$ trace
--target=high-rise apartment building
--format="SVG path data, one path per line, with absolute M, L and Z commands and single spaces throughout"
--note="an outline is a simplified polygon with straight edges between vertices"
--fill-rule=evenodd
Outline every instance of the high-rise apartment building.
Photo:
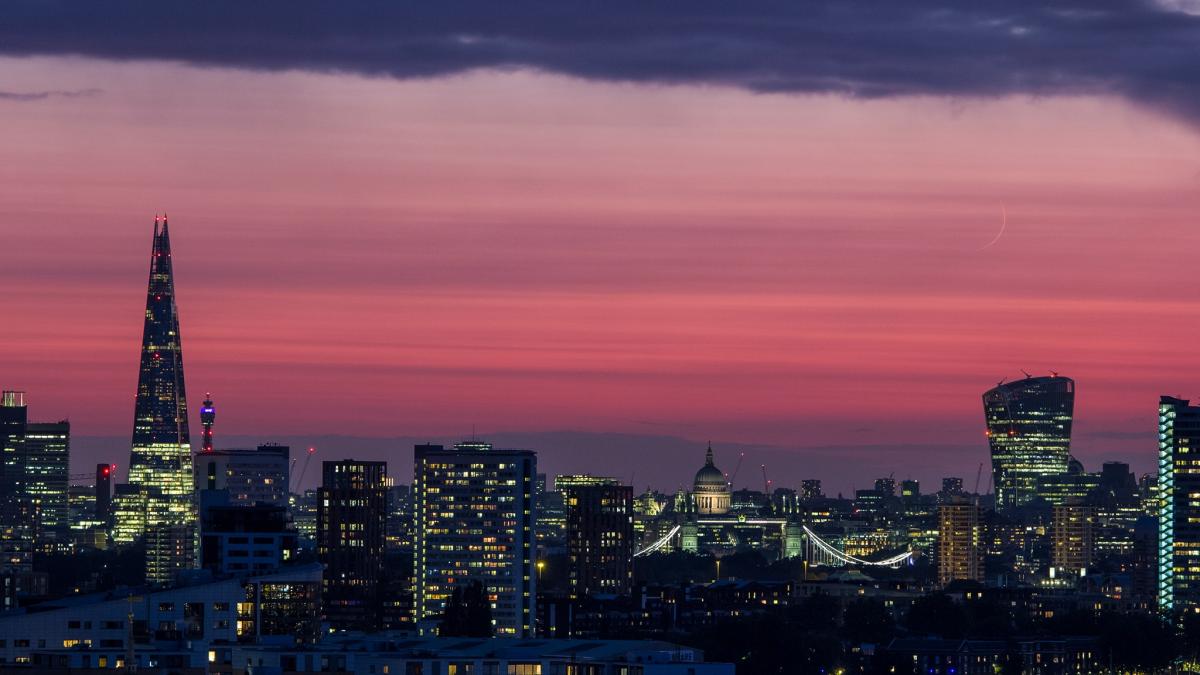
M 958 580 L 980 581 L 984 579 L 982 516 L 980 507 L 964 499 L 960 499 L 940 506 L 938 510 L 939 529 L 938 534 L 938 582 L 943 586 Z
M 633 573 L 633 492 L 631 486 L 621 485 L 614 478 L 584 483 L 575 480 L 562 487 L 556 480 L 556 487 L 563 491 L 567 515 L 566 522 L 570 593 L 574 599 L 600 594 L 630 595 L 632 591 Z
M 1089 569 L 1094 561 L 1096 546 L 1096 508 L 1079 502 L 1054 505 L 1052 519 L 1052 549 L 1051 553 L 1052 565 L 1058 573 L 1077 576 Z
M 1181 609 L 1200 608 L 1200 501 L 1194 496 L 1200 493 L 1200 406 L 1190 406 L 1188 400 L 1162 396 L 1159 405 L 1158 438 L 1158 559 L 1157 592 L 1159 610 L 1166 612 Z
M 386 462 L 348 460 L 324 461 L 322 483 L 318 491 L 317 546 L 318 557 L 325 566 L 323 578 L 323 603 L 326 619 L 334 630 L 373 630 L 379 628 L 381 617 L 380 581 L 383 571 L 387 514 L 387 492 L 389 485 Z
M 1056 375 L 1048 377 L 1031 377 L 994 387 L 982 396 L 992 462 L 997 511 L 1007 512 L 1036 498 L 1039 477 L 1066 474 L 1068 470 L 1075 387 L 1074 380 Z
M 131 452 L 126 485 L 116 491 L 114 541 L 119 544 L 131 543 L 154 526 L 170 526 L 155 536 L 160 542 L 177 539 L 180 528 L 194 528 L 193 473 L 179 321 L 173 281 L 173 263 L 166 216 L 155 219 L 135 410 Z M 174 569 L 190 566 L 190 561 L 153 561 L 147 560 L 148 569 Z M 184 552 L 181 546 L 148 547 L 148 556 L 155 552 Z
M 416 445 L 413 486 L 416 538 L 415 608 L 418 622 L 441 616 L 445 602 L 455 589 L 479 581 L 491 603 L 496 635 L 510 637 L 531 636 L 534 626 L 536 589 L 534 525 L 536 514 L 534 487 L 536 476 L 536 455 L 532 451 L 493 449 L 490 444 L 473 442 L 446 448 L 439 445 Z

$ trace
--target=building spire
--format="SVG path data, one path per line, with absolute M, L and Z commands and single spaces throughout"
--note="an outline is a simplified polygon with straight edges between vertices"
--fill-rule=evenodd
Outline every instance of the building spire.
M 170 241 L 165 216 L 156 215 L 146 302 L 128 483 L 148 488 L 155 493 L 157 502 L 147 508 L 146 522 L 136 524 L 143 528 L 156 523 L 171 522 L 187 517 L 190 512 L 192 484 L 192 465 L 180 330 L 174 291 Z
M 711 444 L 709 440 L 706 455 L 706 466 L 714 466 L 714 461 L 713 452 Z

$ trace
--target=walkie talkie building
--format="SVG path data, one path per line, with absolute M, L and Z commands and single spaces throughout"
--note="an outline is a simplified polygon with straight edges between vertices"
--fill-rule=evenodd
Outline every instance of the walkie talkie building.
M 1036 497 L 1039 477 L 1066 474 L 1069 467 L 1075 385 L 1072 379 L 1055 375 L 1047 377 L 1031 377 L 997 386 L 982 395 L 992 463 L 997 510 L 1003 512 L 1027 503 Z

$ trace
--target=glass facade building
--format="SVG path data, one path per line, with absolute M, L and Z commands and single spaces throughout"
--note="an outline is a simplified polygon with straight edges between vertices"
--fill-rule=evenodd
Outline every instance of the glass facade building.
M 1005 512 L 1029 502 L 1036 497 L 1039 477 L 1065 474 L 1068 470 L 1075 387 L 1074 381 L 1067 377 L 1051 376 L 1047 377 L 1029 377 L 991 389 L 982 396 L 992 462 L 997 511 Z
M 114 542 L 127 545 L 153 526 L 193 526 L 195 519 L 193 499 L 193 472 L 179 323 L 174 290 L 171 251 L 167 219 L 156 217 L 154 232 L 135 408 L 134 428 L 126 488 L 118 493 L 118 501 L 130 502 L 116 504 Z M 180 567 L 173 563 L 153 563 L 156 569 Z
M 532 635 L 535 613 L 536 583 L 535 564 L 535 505 L 536 455 L 533 451 L 493 449 L 488 443 L 459 443 L 451 449 L 438 445 L 416 445 L 413 488 L 416 531 L 415 600 L 417 621 L 438 618 L 454 588 L 481 582 L 491 603 L 496 636 L 523 637 Z
M 31 506 L 34 541 L 37 548 L 47 550 L 54 548 L 56 544 L 66 544 L 69 527 L 69 475 L 70 423 L 66 421 L 47 423 L 29 423 L 26 428 L 25 443 L 25 473 L 24 488 L 25 496 Z
M 1160 398 L 1158 431 L 1159 449 L 1158 476 L 1158 557 L 1157 593 L 1159 610 L 1167 612 L 1177 609 L 1200 609 L 1200 498 L 1200 415 L 1200 406 L 1190 406 L 1188 400 L 1165 396 Z

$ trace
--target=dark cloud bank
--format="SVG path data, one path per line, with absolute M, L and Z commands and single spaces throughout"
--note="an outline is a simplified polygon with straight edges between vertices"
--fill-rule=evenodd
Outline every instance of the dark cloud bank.
M 597 80 L 731 85 L 755 91 L 828 93 L 867 98 L 913 95 L 954 96 L 1112 94 L 1179 115 L 1193 123 L 1200 121 L 1200 17 L 1169 10 L 1148 0 L 788 0 L 776 2 L 722 0 L 577 2 L 561 0 L 500 2 L 493 0 L 440 0 L 436 2 L 309 0 L 221 0 L 162 2 L 158 0 L 7 0 L 0 9 L 0 54 L 74 54 L 119 59 L 166 59 L 201 65 L 350 72 L 400 78 L 439 76 L 476 68 L 531 68 Z

